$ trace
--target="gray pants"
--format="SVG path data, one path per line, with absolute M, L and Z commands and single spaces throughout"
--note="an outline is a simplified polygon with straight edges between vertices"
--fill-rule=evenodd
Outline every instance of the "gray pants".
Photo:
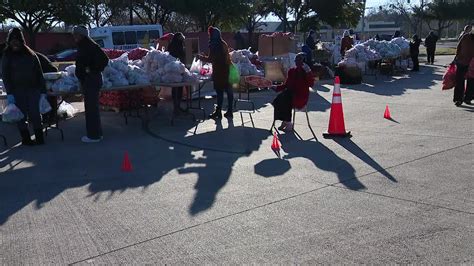
M 28 92 L 14 93 L 15 101 L 16 106 L 20 109 L 23 114 L 24 114 L 25 118 L 17 123 L 18 129 L 21 131 L 29 129 L 26 123 L 27 120 L 32 124 L 34 129 L 37 130 L 42 129 L 41 116 L 39 109 L 40 93 L 39 91 L 31 91 L 33 92 Z
M 102 75 L 99 73 L 89 73 L 85 78 L 82 84 L 81 83 L 84 96 L 85 113 L 86 123 L 87 136 L 91 139 L 98 139 L 103 136 L 102 131 L 100 115 L 99 104 L 99 96 L 100 90 L 102 86 Z

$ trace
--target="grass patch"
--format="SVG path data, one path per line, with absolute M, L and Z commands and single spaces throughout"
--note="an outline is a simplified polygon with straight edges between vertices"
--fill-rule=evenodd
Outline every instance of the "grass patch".
M 441 47 L 436 49 L 435 55 L 455 55 L 456 53 L 456 48 L 451 48 Z M 427 56 L 426 49 L 420 49 L 420 56 Z

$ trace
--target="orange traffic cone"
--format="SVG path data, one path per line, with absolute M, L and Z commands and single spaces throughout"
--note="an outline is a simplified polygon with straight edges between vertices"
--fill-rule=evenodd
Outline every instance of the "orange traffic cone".
M 124 158 L 122 164 L 122 171 L 125 172 L 131 172 L 132 170 L 132 165 L 129 158 L 128 152 L 125 152 Z
M 272 143 L 271 148 L 274 150 L 280 150 L 280 145 L 277 134 L 276 135 L 276 131 L 274 134 Z
M 323 133 L 323 138 L 338 137 L 344 137 L 351 136 L 350 132 L 346 132 L 345 127 L 343 111 L 342 98 L 340 87 L 340 78 L 336 75 L 335 80 L 332 103 L 331 106 L 329 124 L 327 133 Z
M 384 114 L 384 118 L 387 119 L 391 120 L 392 118 L 390 112 L 389 107 L 387 104 L 386 107 Z

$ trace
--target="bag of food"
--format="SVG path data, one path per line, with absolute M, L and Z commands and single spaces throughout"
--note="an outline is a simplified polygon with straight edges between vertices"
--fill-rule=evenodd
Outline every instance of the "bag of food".
M 195 58 L 194 57 L 192 64 L 190 68 L 190 72 L 193 73 L 199 73 L 202 67 L 202 63 L 199 59 Z
M 443 87 L 442 85 L 442 90 L 448 90 L 454 88 L 456 85 L 456 66 L 455 64 L 451 64 L 448 68 L 443 76 L 443 82 L 442 80 Z
M 3 122 L 10 123 L 18 122 L 24 118 L 24 116 L 20 109 L 14 104 L 8 104 L 3 113 L 2 114 L 2 118 Z
M 71 104 L 66 102 L 67 101 L 63 101 L 58 108 L 57 113 L 60 116 L 72 118 L 70 117 L 74 117 L 75 113 L 77 113 L 77 111 Z
M 229 71 L 229 82 L 231 85 L 236 84 L 238 84 L 240 81 L 240 74 L 238 69 L 234 64 L 230 64 Z
M 41 114 L 45 114 L 51 111 L 52 109 L 52 108 L 47 99 L 42 97 L 40 97 L 39 108 L 40 108 L 40 112 Z

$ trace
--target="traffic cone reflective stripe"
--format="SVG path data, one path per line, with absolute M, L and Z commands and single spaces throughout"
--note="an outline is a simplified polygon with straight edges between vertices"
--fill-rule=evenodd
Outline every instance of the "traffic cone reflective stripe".
M 340 88 L 340 80 L 338 76 L 336 76 L 335 79 L 333 95 L 331 106 L 329 124 L 327 133 L 323 134 L 324 137 L 339 136 L 350 136 L 350 132 L 346 132 L 345 127 L 343 110 L 342 101 L 342 96 Z

